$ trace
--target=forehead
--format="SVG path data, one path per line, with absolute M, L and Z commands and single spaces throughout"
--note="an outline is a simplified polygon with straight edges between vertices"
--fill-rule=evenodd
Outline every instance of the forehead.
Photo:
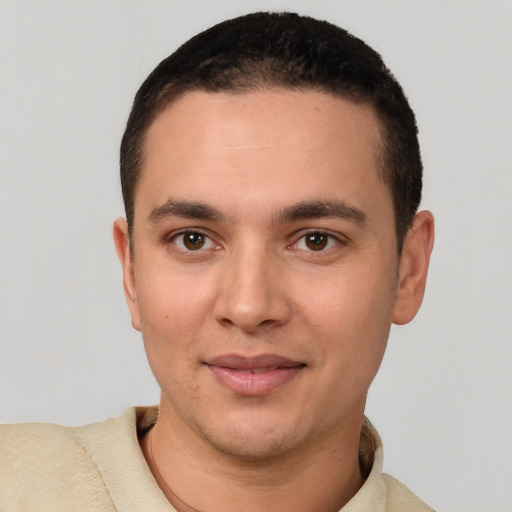
M 365 131 L 365 135 L 370 143 L 380 140 L 380 125 L 372 105 L 360 102 L 356 103 L 345 97 L 311 89 L 303 90 L 295 90 L 283 88 L 271 88 L 244 92 L 232 91 L 215 92 L 197 91 L 186 92 L 174 98 L 155 118 L 148 129 L 145 140 L 155 138 L 155 132 L 161 132 L 164 125 L 168 135 L 175 137 L 177 144 L 187 141 L 190 135 L 204 138 L 207 135 L 229 135 L 236 141 L 236 132 L 226 133 L 227 124 L 224 119 L 228 117 L 239 123 L 236 129 L 241 136 L 252 135 L 261 138 L 267 136 L 267 141 L 271 143 L 280 142 L 275 139 L 276 132 L 281 132 L 281 138 L 288 133 L 296 140 L 301 136 L 307 137 L 311 142 L 311 130 L 323 130 L 313 139 L 329 143 L 333 136 L 342 135 L 356 126 Z M 240 134 L 241 125 L 245 120 L 246 128 L 254 128 L 250 134 L 247 130 Z
M 338 184 L 344 190 L 357 194 L 369 181 L 385 188 L 380 179 L 381 143 L 380 129 L 375 113 L 369 105 L 357 104 L 337 96 L 317 91 L 297 91 L 276 89 L 241 93 L 221 93 L 191 92 L 179 97 L 157 116 L 146 134 L 141 178 L 136 193 L 136 205 L 142 188 L 149 187 L 153 192 L 155 202 L 164 202 L 171 191 L 189 194 L 194 190 L 201 200 L 219 201 L 218 191 L 228 186 L 246 199 L 250 191 L 252 199 L 288 198 L 295 191 L 300 195 L 309 194 L 315 199 L 327 193 L 330 185 Z

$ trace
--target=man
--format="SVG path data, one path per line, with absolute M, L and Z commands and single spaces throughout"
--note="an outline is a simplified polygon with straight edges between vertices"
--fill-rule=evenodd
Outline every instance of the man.
M 418 212 L 422 169 L 414 116 L 398 84 L 372 49 L 342 30 L 327 23 L 291 14 L 257 13 L 222 23 L 192 38 L 152 72 L 138 91 L 121 145 L 121 177 L 127 218 L 114 223 L 114 240 L 123 269 L 124 288 L 133 326 L 142 333 L 149 362 L 162 391 L 159 408 L 132 408 L 120 419 L 73 429 L 44 425 L 8 426 L 1 430 L 0 509 L 12 510 L 291 511 L 380 511 L 431 510 L 404 486 L 381 472 L 382 450 L 378 434 L 364 417 L 365 396 L 381 362 L 391 323 L 410 322 L 421 305 L 433 240 L 433 218 L 429 212 Z

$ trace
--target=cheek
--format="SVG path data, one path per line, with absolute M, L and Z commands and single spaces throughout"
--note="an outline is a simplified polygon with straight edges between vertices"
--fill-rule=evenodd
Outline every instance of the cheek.
M 207 293 L 188 279 L 162 277 L 162 275 L 149 276 L 146 274 L 145 278 L 137 283 L 137 300 L 141 318 L 141 329 L 145 347 L 150 364 L 158 380 L 160 374 L 172 374 L 193 364 L 192 353 L 196 346 L 199 334 L 203 329 L 207 316 L 210 301 Z M 173 368 L 175 372 L 169 372 L 168 368 Z
M 198 324 L 204 316 L 204 312 L 210 300 L 210 293 L 207 285 L 208 281 L 197 276 L 181 273 L 171 268 L 158 268 L 158 261 L 153 268 L 142 268 L 136 278 L 137 300 L 139 307 L 143 326 L 152 331 L 163 331 L 171 334 L 173 330 L 181 332 Z
M 378 272 L 367 265 L 361 272 L 356 272 L 325 281 L 329 283 L 319 289 L 315 286 L 310 289 L 303 303 L 313 339 L 320 349 L 323 363 L 334 373 L 344 372 L 353 376 L 356 381 L 360 377 L 365 380 L 372 379 L 381 361 L 389 333 L 394 303 L 394 279 L 389 277 L 394 274 Z

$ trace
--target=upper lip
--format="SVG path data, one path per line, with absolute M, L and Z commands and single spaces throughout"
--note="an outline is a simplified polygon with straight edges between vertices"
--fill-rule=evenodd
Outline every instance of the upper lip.
M 225 354 L 208 359 L 205 363 L 210 366 L 213 366 L 238 370 L 248 370 L 252 369 L 281 367 L 282 368 L 291 368 L 301 366 L 305 366 L 304 363 L 298 362 L 285 357 L 273 354 L 265 354 L 249 357 L 236 354 Z

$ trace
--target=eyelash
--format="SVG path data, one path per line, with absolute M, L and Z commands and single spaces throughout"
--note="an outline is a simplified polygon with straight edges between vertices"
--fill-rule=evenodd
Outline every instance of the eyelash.
M 291 250 L 299 250 L 312 253 L 320 253 L 328 251 L 337 245 L 347 245 L 347 241 L 339 236 L 324 230 L 315 229 L 307 231 L 300 234 L 296 241 L 286 247 Z M 197 229 L 189 229 L 176 233 L 166 237 L 166 243 L 170 243 L 175 245 L 182 251 L 186 253 L 198 253 L 208 249 L 218 250 L 222 247 L 215 242 L 208 234 L 201 230 Z M 308 243 L 308 236 L 312 237 L 319 235 L 326 238 L 324 247 L 321 240 L 318 246 L 318 250 L 311 248 L 301 248 L 297 246 L 301 243 L 305 245 Z M 187 236 L 197 236 L 203 238 L 203 244 L 196 249 L 187 248 L 187 242 L 185 238 Z M 181 242 L 179 245 L 177 242 L 181 237 Z
M 206 233 L 201 230 L 197 229 L 188 229 L 177 233 L 173 233 L 173 234 L 166 238 L 166 242 L 173 244 L 177 247 L 184 252 L 191 252 L 189 253 L 199 252 L 203 249 L 204 245 L 202 245 L 195 250 L 186 247 L 186 241 L 185 236 L 191 236 L 196 235 L 203 238 L 205 240 L 204 244 L 211 246 L 206 248 L 218 250 L 216 249 L 220 249 L 220 245 L 215 243 L 211 237 Z M 181 237 L 181 248 L 177 242 Z
M 289 249 L 295 250 L 299 250 L 304 251 L 308 253 L 324 253 L 335 247 L 339 245 L 347 245 L 347 241 L 339 235 L 336 235 L 328 231 L 323 230 L 319 229 L 313 229 L 301 233 L 294 243 L 288 246 Z M 326 246 L 320 248 L 316 251 L 310 247 L 311 248 L 301 248 L 297 247 L 300 243 L 307 244 L 307 236 L 320 235 L 327 238 L 326 242 Z

